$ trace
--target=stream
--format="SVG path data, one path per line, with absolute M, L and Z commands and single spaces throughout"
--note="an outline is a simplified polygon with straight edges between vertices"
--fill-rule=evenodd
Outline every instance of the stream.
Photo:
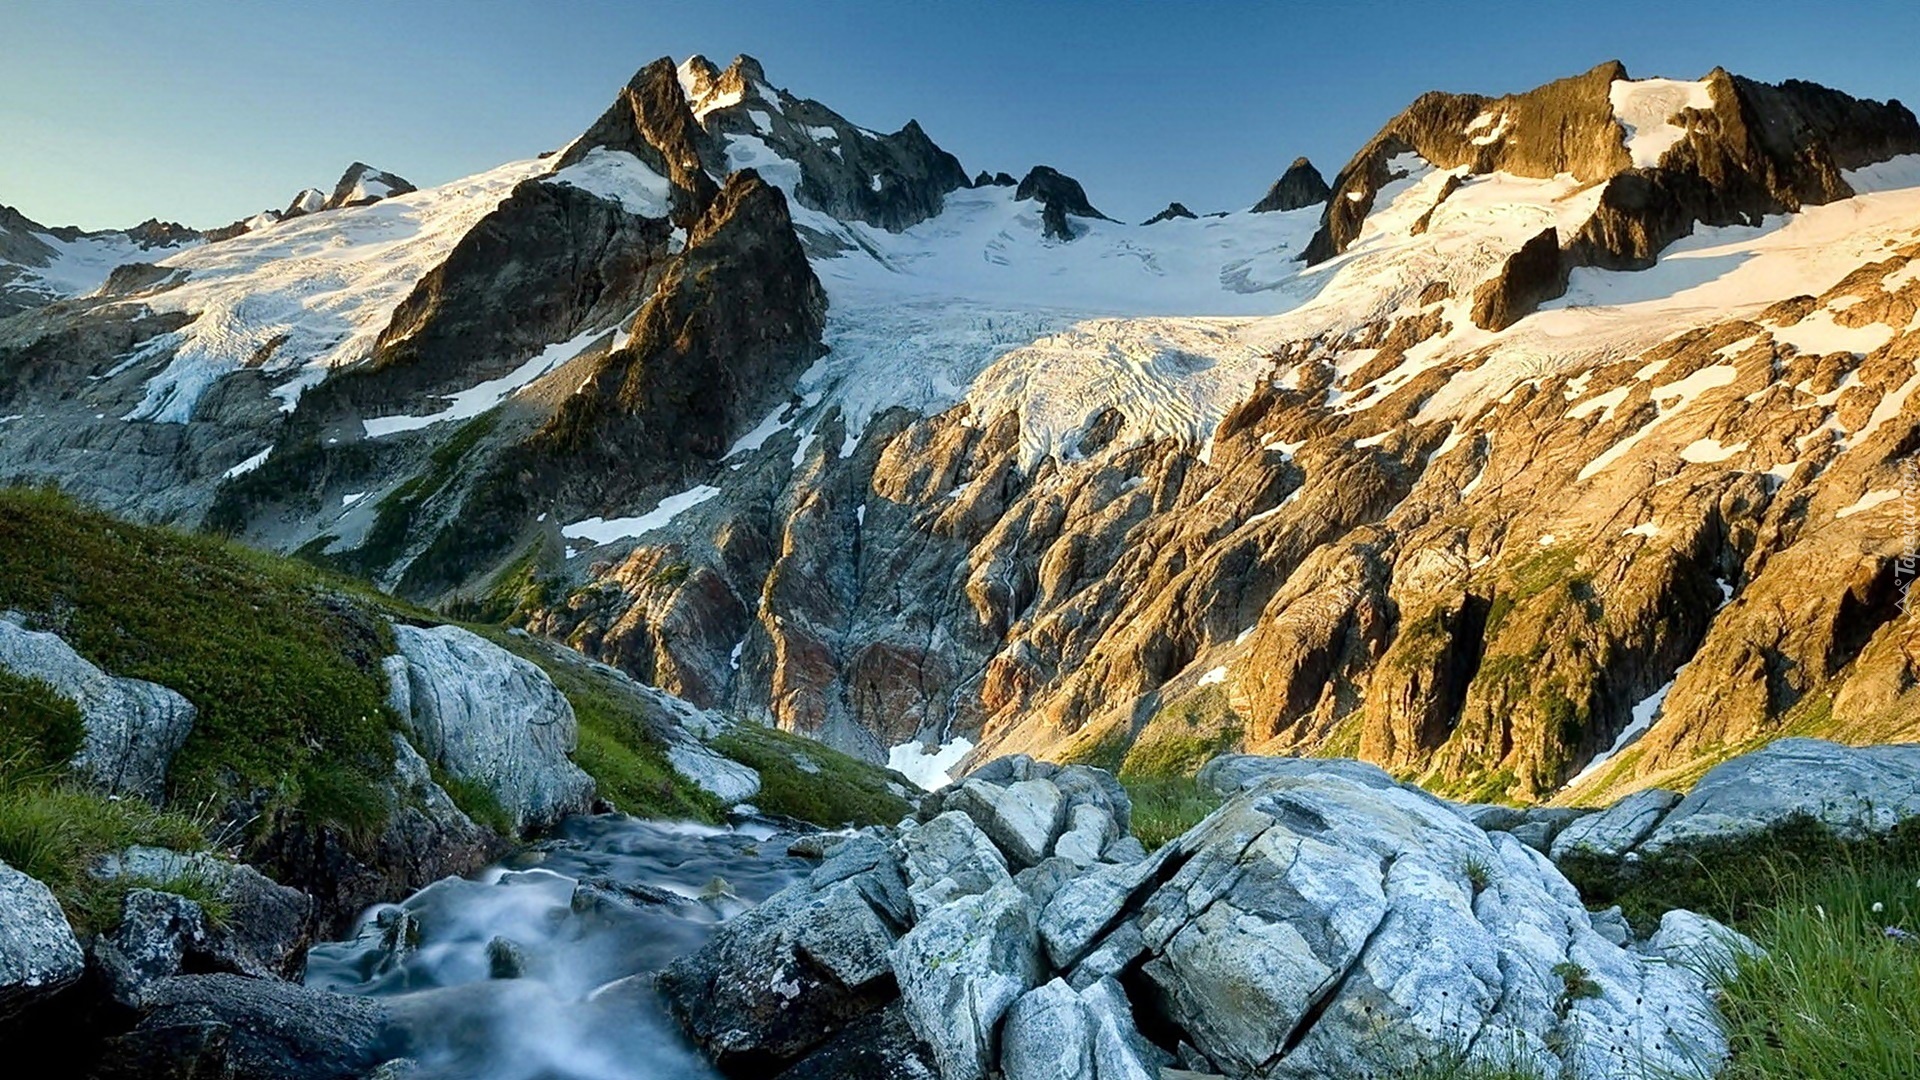
M 567 819 L 548 837 L 469 879 L 442 879 L 399 904 L 377 906 L 363 915 L 352 938 L 312 948 L 306 982 L 318 988 L 382 999 L 411 1038 L 420 1080 L 716 1080 L 718 1075 L 682 1035 L 648 977 L 704 943 L 717 926 L 803 876 L 814 864 L 785 854 L 791 835 L 759 821 L 729 829 L 650 821 L 614 814 Z

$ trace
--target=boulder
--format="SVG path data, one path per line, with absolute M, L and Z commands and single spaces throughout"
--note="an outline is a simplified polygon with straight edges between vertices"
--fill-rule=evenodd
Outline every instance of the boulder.
M 657 980 L 670 1009 L 692 1038 L 723 1070 L 750 1069 L 768 1075 L 800 1061 L 898 996 L 889 954 L 895 943 L 895 924 L 867 899 L 869 892 L 886 890 L 887 884 L 873 880 L 898 871 L 883 847 L 880 865 L 820 885 L 811 880 L 787 889 L 721 927 L 703 948 L 669 966 Z
M 1172 1058 L 1154 1047 L 1137 1032 L 1126 997 L 1114 980 L 1104 979 L 1077 991 L 1057 978 L 1020 998 L 1008 1012 L 1003 1038 L 1001 1064 L 1006 1080 L 1047 1080 L 1080 1076 L 1091 1080 L 1158 1080 L 1160 1066 L 1172 1064 Z
M 314 904 L 304 892 L 279 884 L 248 865 L 205 853 L 184 854 L 156 847 L 137 846 L 103 861 L 94 871 L 101 878 L 124 878 L 147 885 L 128 894 L 121 927 L 101 944 L 102 955 L 118 954 L 137 981 L 121 985 L 130 991 L 154 979 L 186 972 L 207 973 L 223 972 L 265 979 L 299 979 L 304 968 Z M 216 895 L 227 912 L 220 920 L 206 919 L 198 904 L 167 891 L 169 885 L 191 881 Z
M 1338 776 L 1366 786 L 1382 789 L 1404 787 L 1391 775 L 1377 765 L 1352 759 L 1283 757 L 1243 754 L 1224 754 L 1209 760 L 1196 775 L 1196 780 L 1203 787 L 1223 796 L 1230 796 L 1266 780 L 1277 777 Z
M 1042 967 L 1031 900 L 1009 881 L 983 893 L 955 898 L 924 917 L 894 945 L 891 960 L 908 1020 L 917 1034 L 930 1045 L 944 1080 L 981 1080 L 998 1061 L 996 1035 L 1000 1019 L 1018 998 L 1041 981 Z
M 86 969 L 83 953 L 57 899 L 44 884 L 0 861 L 0 1019 L 7 1018 L 78 980 Z
M 1115 924 L 1139 895 L 1156 882 L 1170 857 L 1180 849 L 1170 844 L 1147 858 L 1134 862 L 1101 866 L 1059 888 L 1040 915 L 1039 930 L 1051 963 L 1062 971 L 1071 967 L 1102 934 Z
M 569 702 L 539 667 L 462 628 L 446 625 L 424 628 L 396 624 L 394 631 L 400 654 L 385 661 L 390 683 L 390 703 L 406 724 L 415 746 L 428 761 L 461 778 L 484 786 L 493 793 L 519 829 L 545 826 L 590 807 L 594 782 L 568 758 L 577 740 L 577 723 Z
M 1684 909 L 1674 909 L 1664 914 L 1656 931 L 1640 948 L 1640 952 L 1694 972 L 1707 986 L 1716 988 L 1724 984 L 1735 972 L 1740 959 L 1764 956 L 1764 951 L 1748 937 L 1712 919 Z
M 1615 858 L 1632 849 L 1650 834 L 1669 810 L 1681 801 L 1681 795 L 1661 789 L 1651 788 L 1632 793 L 1601 812 L 1583 816 L 1567 825 L 1551 842 L 1551 854 L 1556 862 L 1575 854 Z
M 73 763 L 78 771 L 107 794 L 132 794 L 158 802 L 164 795 L 166 772 L 173 756 L 185 742 L 197 716 L 194 706 L 178 693 L 148 681 L 110 676 L 75 652 L 67 643 L 52 633 L 33 632 L 0 617 L 0 668 L 42 681 L 77 704 L 85 722 L 85 744 Z
M 1816 739 L 1787 738 L 1711 769 L 1637 847 L 1648 854 L 1673 846 L 1756 833 L 1796 817 L 1809 817 L 1850 838 L 1890 830 L 1898 821 L 1920 814 L 1920 745 L 1886 745 L 1854 748 Z
M 1517 1065 L 1545 1073 L 1636 1077 L 1715 1070 L 1727 1052 L 1704 985 L 1695 973 L 1625 950 L 1596 931 L 1576 891 L 1544 856 L 1503 832 L 1487 833 L 1445 803 L 1405 789 L 1329 773 L 1269 779 L 1244 792 L 1173 845 L 1180 867 L 1139 904 L 1139 925 L 1150 957 L 1140 970 L 1159 995 L 1160 1020 L 1229 1074 L 1297 1078 L 1367 1074 L 1466 1046 L 1488 1065 Z M 1569 972 L 1580 973 L 1580 993 L 1569 989 Z M 1622 1072 L 1622 1047 L 1633 1059 Z
M 897 1001 L 856 1021 L 798 1063 L 778 1075 L 777 1080 L 930 1080 L 939 1075 L 931 1050 L 908 1023 L 901 1003 Z
M 103 1080 L 129 1080 L 166 1077 L 224 1080 L 271 1077 L 275 1080 L 356 1080 L 404 1051 L 404 1038 L 396 1031 L 384 1006 L 376 1000 L 321 991 L 290 983 L 217 974 L 182 976 L 160 980 L 143 996 L 138 1023 L 128 1032 L 107 1041 L 98 1075 Z
M 972 818 L 1006 857 L 1010 865 L 1024 867 L 1035 865 L 1047 856 L 1063 825 L 1067 807 L 1065 794 L 1049 779 L 1033 778 L 1014 782 L 1004 787 L 978 780 L 968 780 L 947 798 L 945 805 L 965 811 Z
M 966 812 L 950 810 L 905 834 L 896 845 L 916 916 L 922 918 L 943 904 L 960 897 L 982 893 L 1011 880 L 1005 858 Z

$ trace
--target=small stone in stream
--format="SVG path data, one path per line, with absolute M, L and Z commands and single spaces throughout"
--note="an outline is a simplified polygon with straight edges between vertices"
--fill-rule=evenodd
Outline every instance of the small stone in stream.
M 524 950 L 518 944 L 503 936 L 496 936 L 488 942 L 486 949 L 490 979 L 517 979 L 524 976 L 526 968 L 526 958 Z

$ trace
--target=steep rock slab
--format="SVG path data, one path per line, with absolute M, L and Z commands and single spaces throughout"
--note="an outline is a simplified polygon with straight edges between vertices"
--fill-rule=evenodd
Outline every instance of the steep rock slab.
M 1791 818 L 1807 816 L 1848 837 L 1886 832 L 1901 820 L 1920 815 L 1920 744 L 1850 748 L 1821 740 L 1788 737 L 1711 769 L 1638 846 L 1649 853 L 1694 842 L 1755 834 Z
M 1550 853 L 1557 862 L 1575 853 L 1605 857 L 1617 857 L 1636 846 L 1652 832 L 1669 810 L 1681 802 L 1681 796 L 1670 791 L 1655 788 L 1633 793 L 1601 812 L 1584 816 L 1568 825 L 1553 838 Z
M 427 758 L 461 778 L 482 784 L 496 796 L 520 829 L 549 825 L 568 814 L 584 811 L 592 798 L 593 780 L 568 759 L 577 739 L 577 723 L 568 700 L 539 668 L 466 630 L 447 625 L 423 629 L 399 624 L 393 628 L 400 653 L 386 662 L 390 683 L 390 703 L 405 722 Z
M 0 862 L 0 1019 L 6 1018 L 81 978 L 86 960 L 60 905 L 46 885 Z
M 101 789 L 110 794 L 130 794 L 157 801 L 164 796 L 167 765 L 189 736 L 197 714 L 194 706 L 178 693 L 148 681 L 111 677 L 83 658 L 55 634 L 31 631 L 0 617 L 0 666 L 23 676 L 40 680 L 77 704 L 85 721 L 85 743 L 73 765 Z

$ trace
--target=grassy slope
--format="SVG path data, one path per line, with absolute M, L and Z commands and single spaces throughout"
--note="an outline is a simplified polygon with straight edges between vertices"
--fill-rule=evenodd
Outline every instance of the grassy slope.
M 24 613 L 35 628 L 55 630 L 82 655 L 112 674 L 146 679 L 179 691 L 200 710 L 195 729 L 170 769 L 168 803 L 188 815 L 99 797 L 68 775 L 65 764 L 80 744 L 79 714 L 42 683 L 0 675 L 0 859 L 50 884 L 83 926 L 110 919 L 118 901 L 84 871 L 97 857 L 139 842 L 190 850 L 206 848 L 210 830 L 224 842 L 239 840 L 219 819 L 246 815 L 256 831 L 289 812 L 365 839 L 382 826 L 397 718 L 387 709 L 380 660 L 394 650 L 385 616 L 431 617 L 360 582 L 209 536 L 129 524 L 45 490 L 0 489 L 0 610 Z M 634 702 L 593 678 L 591 665 L 557 659 L 540 646 L 489 627 L 473 627 L 542 665 L 571 700 L 581 723 L 577 760 L 615 805 L 639 816 L 718 820 L 725 808 L 673 770 Z M 767 774 L 763 809 L 825 824 L 898 820 L 906 804 L 886 791 L 887 773 L 806 741 L 745 728 L 729 740 Z M 499 829 L 505 818 L 488 792 L 441 774 L 436 778 L 474 819 Z M 194 882 L 175 882 L 175 891 L 194 892 Z

